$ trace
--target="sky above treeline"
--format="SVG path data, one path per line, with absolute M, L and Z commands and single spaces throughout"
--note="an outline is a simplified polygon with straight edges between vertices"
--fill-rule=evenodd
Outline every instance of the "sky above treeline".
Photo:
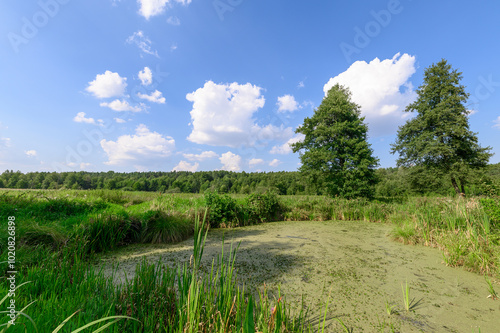
M 332 0 L 303 1 L 225 0 L 49 0 L 31 1 L 5 0 L 0 2 L 0 170 L 41 171 L 193 171 L 216 170 L 243 171 L 295 171 L 300 165 L 300 158 L 288 145 L 303 138 L 294 131 L 320 104 L 329 87 L 336 83 L 348 86 L 369 127 L 369 141 L 382 167 L 396 167 L 396 156 L 389 153 L 399 126 L 412 116 L 403 109 L 416 98 L 416 89 L 422 84 L 424 69 L 444 58 L 464 75 L 462 82 L 469 94 L 470 128 L 478 134 L 480 145 L 493 147 L 491 163 L 500 163 L 500 42 L 500 2 L 387 0 L 342 1 Z

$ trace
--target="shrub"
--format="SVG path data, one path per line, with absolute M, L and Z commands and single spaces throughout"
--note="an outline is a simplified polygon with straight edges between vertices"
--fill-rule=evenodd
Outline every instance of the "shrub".
M 227 194 L 221 195 L 217 193 L 213 192 L 206 192 L 204 196 L 205 201 L 208 209 L 208 219 L 211 227 L 218 227 L 222 224 L 227 225 L 231 225 L 237 222 L 238 210 L 238 206 L 236 200 L 232 198 Z
M 250 221 L 255 222 L 263 222 L 274 221 L 280 218 L 283 212 L 282 204 L 280 202 L 277 194 L 269 191 L 262 194 L 258 194 L 254 193 L 247 196 L 245 201 L 246 203 L 245 205 L 249 211 L 249 217 Z

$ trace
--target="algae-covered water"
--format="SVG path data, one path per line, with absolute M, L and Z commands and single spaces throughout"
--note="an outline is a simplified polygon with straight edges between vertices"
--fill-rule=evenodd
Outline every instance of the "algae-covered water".
M 442 253 L 437 249 L 419 246 L 409 246 L 391 241 L 387 235 L 392 227 L 388 225 L 362 222 L 278 222 L 234 229 L 218 229 L 209 231 L 204 253 L 204 264 L 208 267 L 221 252 L 224 234 L 224 251 L 228 252 L 232 242 L 235 248 L 240 243 L 235 264 L 241 284 L 245 284 L 245 290 L 262 290 L 266 286 L 269 291 L 277 291 L 279 286 L 288 304 L 298 307 L 303 297 L 315 324 L 322 317 L 327 299 L 330 299 L 327 316 L 327 332 L 343 331 L 338 321 L 332 318 L 339 318 L 347 327 L 355 332 L 391 332 L 391 327 L 397 332 L 480 332 L 500 332 L 500 301 L 488 298 L 488 288 L 484 278 L 480 275 L 444 265 Z M 137 263 L 146 258 L 150 263 L 159 261 L 172 266 L 188 261 L 192 253 L 193 240 L 189 239 L 180 243 L 168 245 L 136 245 L 108 254 L 101 259 L 108 272 L 113 263 L 119 263 L 116 279 L 132 278 Z M 404 306 L 402 286 L 407 283 L 410 288 L 411 310 L 407 311 Z M 392 314 L 388 314 L 387 308 L 392 308 Z

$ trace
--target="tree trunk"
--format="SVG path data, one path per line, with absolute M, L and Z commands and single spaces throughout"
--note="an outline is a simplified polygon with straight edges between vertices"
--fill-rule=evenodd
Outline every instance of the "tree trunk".
M 461 195 L 459 187 L 454 176 L 451 176 L 451 179 L 452 185 L 455 190 L 457 195 Z
M 460 185 L 461 191 L 460 195 L 463 197 L 465 197 L 465 180 L 461 178 L 459 179 L 460 181 Z

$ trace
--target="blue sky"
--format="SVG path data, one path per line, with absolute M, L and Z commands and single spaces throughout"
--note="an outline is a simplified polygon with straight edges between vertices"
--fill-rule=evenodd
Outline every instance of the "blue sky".
M 388 152 L 398 129 L 408 118 L 402 110 L 416 98 L 415 90 L 422 82 L 424 69 L 444 58 L 464 75 L 462 81 L 471 95 L 469 102 L 471 130 L 478 133 L 480 145 L 493 147 L 492 163 L 500 163 L 500 69 L 498 65 L 500 26 L 500 2 L 440 1 L 393 0 L 375 1 L 149 0 L 51 0 L 29 1 L 3 0 L 0 6 L 0 170 L 43 171 L 169 171 L 173 170 L 292 171 L 298 168 L 299 158 L 287 144 L 302 139 L 293 132 L 319 105 L 328 87 L 337 82 L 349 86 L 354 101 L 360 105 L 369 127 L 370 143 L 382 167 L 394 167 L 396 157 Z

